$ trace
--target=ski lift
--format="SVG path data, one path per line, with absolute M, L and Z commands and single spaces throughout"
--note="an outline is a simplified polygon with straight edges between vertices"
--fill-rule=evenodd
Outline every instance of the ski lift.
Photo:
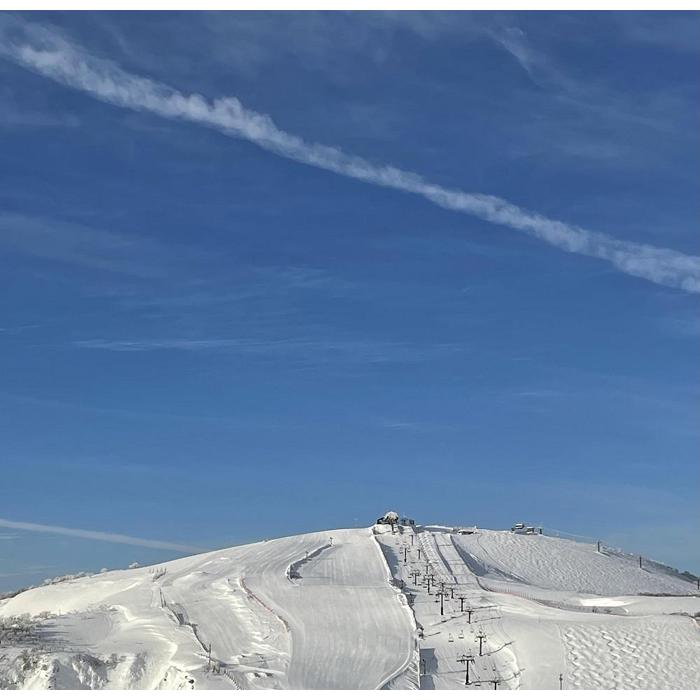
M 464 639 L 464 634 L 462 629 L 461 629 L 458 636 L 459 639 Z
M 452 633 L 449 633 L 448 638 L 448 642 L 454 642 L 454 638 Z

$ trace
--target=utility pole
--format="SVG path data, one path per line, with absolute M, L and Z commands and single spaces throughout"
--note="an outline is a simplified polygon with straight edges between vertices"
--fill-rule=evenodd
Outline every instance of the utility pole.
M 483 643 L 486 639 L 486 634 L 480 629 L 478 634 L 476 636 L 475 641 L 479 640 L 479 656 L 483 655 L 482 651 L 483 645 Z
M 466 670 L 465 685 L 471 685 L 469 672 L 470 670 L 470 663 L 473 663 L 474 659 L 473 655 L 462 654 L 461 656 L 457 657 L 457 661 L 466 665 Z
M 562 690 L 563 690 L 563 673 L 560 673 L 559 676 L 559 689 Z

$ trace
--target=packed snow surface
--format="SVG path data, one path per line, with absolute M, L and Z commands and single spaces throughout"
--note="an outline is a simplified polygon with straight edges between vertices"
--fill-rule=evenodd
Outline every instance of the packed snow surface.
M 378 525 L 370 529 L 337 530 L 289 537 L 183 558 L 154 567 L 104 573 L 35 588 L 0 602 L 0 688 L 284 689 L 357 688 L 485 689 L 550 688 L 700 688 L 700 602 L 696 585 L 654 564 L 613 552 L 598 552 L 596 546 L 548 537 L 479 530 L 464 535 L 445 527 L 410 527 Z

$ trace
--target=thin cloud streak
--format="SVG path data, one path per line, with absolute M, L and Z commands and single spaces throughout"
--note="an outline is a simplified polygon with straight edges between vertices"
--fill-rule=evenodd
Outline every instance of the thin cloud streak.
M 86 226 L 11 213 L 0 213 L 0 249 L 6 248 L 17 253 L 53 262 L 68 264 L 148 279 L 162 277 L 162 270 L 152 261 L 156 258 L 162 258 L 164 249 L 153 242 L 135 238 L 131 238 Z
M 143 547 L 162 550 L 169 550 L 191 554 L 198 553 L 202 550 L 185 545 L 163 541 L 139 538 L 126 535 L 89 530 L 70 528 L 59 526 L 9 520 L 0 518 L 0 527 L 11 529 L 68 536 Z
M 294 358 L 298 361 L 315 364 L 342 361 L 353 364 L 414 363 L 430 358 L 446 358 L 464 351 L 460 344 L 438 343 L 428 345 L 418 345 L 401 342 L 388 342 L 368 340 L 333 340 L 298 338 L 275 339 L 223 338 L 205 338 L 199 339 L 181 338 L 113 340 L 94 338 L 73 341 L 72 346 L 80 349 L 119 352 L 181 351 L 186 352 L 220 351 L 271 358 Z
M 418 174 L 383 165 L 377 165 L 336 148 L 310 142 L 278 128 L 269 116 L 245 108 L 236 97 L 227 97 L 208 100 L 200 94 L 186 95 L 164 84 L 126 72 L 114 63 L 94 57 L 42 27 L 11 17 L 2 17 L 0 21 L 0 54 L 20 65 L 66 86 L 82 91 L 110 104 L 138 111 L 149 112 L 168 119 L 183 120 L 215 129 L 229 136 L 246 140 L 282 157 L 361 181 L 421 196 L 442 208 L 464 213 L 526 233 L 563 250 L 604 260 L 625 273 L 657 283 L 695 293 L 700 293 L 700 258 L 669 249 L 629 242 L 558 221 L 523 209 L 498 197 L 446 188 L 429 182 Z

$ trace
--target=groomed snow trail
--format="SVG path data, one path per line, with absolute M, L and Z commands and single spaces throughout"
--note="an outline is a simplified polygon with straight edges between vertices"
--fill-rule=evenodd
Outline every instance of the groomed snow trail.
M 373 542 L 370 529 L 360 530 L 339 530 L 311 536 L 305 549 L 310 551 L 333 538 L 333 544 L 297 568 L 300 578 L 290 581 L 279 573 L 286 572 L 288 561 L 280 561 L 277 566 L 269 560 L 246 577 L 247 584 L 291 627 L 291 662 L 287 678 L 287 687 L 309 689 L 376 689 L 403 667 L 412 647 L 412 626 L 395 590 L 390 586 L 381 554 Z

